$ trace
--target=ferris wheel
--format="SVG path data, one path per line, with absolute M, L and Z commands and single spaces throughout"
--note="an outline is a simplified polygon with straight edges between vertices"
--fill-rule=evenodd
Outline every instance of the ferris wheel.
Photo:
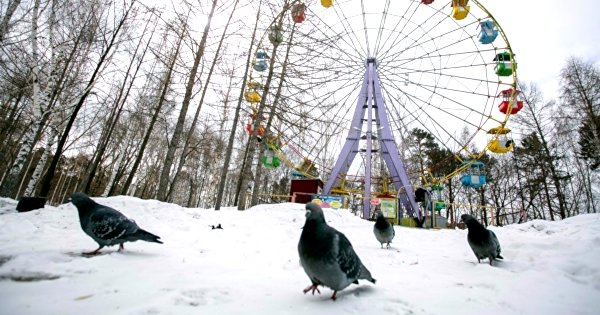
M 487 152 L 501 154 L 510 151 L 513 146 L 507 124 L 511 115 L 516 114 L 523 104 L 518 100 L 516 62 L 508 40 L 498 22 L 477 0 L 421 0 L 403 1 L 321 0 L 292 2 L 287 29 L 293 28 L 292 64 L 299 77 L 290 80 L 287 101 L 291 109 L 295 104 L 310 105 L 323 122 L 330 122 L 322 133 L 336 136 L 321 145 L 330 148 L 339 148 L 339 157 L 324 187 L 324 193 L 340 190 L 355 177 L 360 177 L 366 207 L 373 183 L 379 181 L 386 190 L 386 182 L 394 186 L 406 208 L 415 208 L 414 187 L 437 185 L 466 170 Z M 435 160 L 423 156 L 416 143 L 410 141 L 410 134 L 418 131 L 433 139 L 440 147 Z

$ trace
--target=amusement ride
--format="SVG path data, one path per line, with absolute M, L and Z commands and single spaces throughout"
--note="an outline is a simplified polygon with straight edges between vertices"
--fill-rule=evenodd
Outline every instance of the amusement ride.
M 245 95 L 249 110 L 246 131 L 259 137 L 264 145 L 261 161 L 266 168 L 289 167 L 295 177 L 323 178 L 322 195 L 358 196 L 361 204 L 363 217 L 369 217 L 372 206 L 378 197 L 392 197 L 398 199 L 399 214 L 421 218 L 426 211 L 438 211 L 445 206 L 441 197 L 444 182 L 456 176 L 465 187 L 477 189 L 486 184 L 485 166 L 481 159 L 484 154 L 505 154 L 513 149 L 509 119 L 524 107 L 517 88 L 517 63 L 509 42 L 500 25 L 478 0 L 423 0 L 401 1 L 322 0 L 317 1 L 286 1 L 281 14 L 286 14 L 285 23 L 271 23 L 256 50 Z M 322 123 L 318 129 L 304 125 L 316 138 L 309 150 L 296 144 L 298 133 L 282 119 L 265 131 L 265 117 L 258 117 L 257 104 L 261 101 L 262 77 L 269 67 L 268 45 L 287 44 L 291 46 L 290 71 L 297 74 L 286 77 L 285 97 L 279 106 L 299 104 Z M 410 136 L 414 130 L 430 136 L 441 148 L 435 161 L 425 159 Z M 334 164 L 318 165 L 324 155 L 335 158 Z M 257 128 L 253 128 L 256 119 L 261 120 Z

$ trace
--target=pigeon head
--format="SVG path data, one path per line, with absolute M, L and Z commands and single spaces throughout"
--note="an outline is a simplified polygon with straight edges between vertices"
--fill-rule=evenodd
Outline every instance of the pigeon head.
M 93 204 L 97 204 L 90 198 L 85 194 L 80 192 L 73 192 L 75 193 L 71 194 L 70 201 L 79 209 L 77 210 L 85 209 L 89 209 L 89 207 L 95 205 Z
M 375 212 L 376 217 L 377 219 L 382 218 L 384 218 L 384 215 L 382 211 L 379 210 Z
M 306 220 L 309 221 L 325 222 L 323 211 L 321 207 L 318 204 L 314 203 L 307 203 L 305 208 L 306 210 Z
M 479 224 L 479 222 L 471 215 L 467 214 L 463 214 L 462 216 L 461 214 L 461 220 L 468 226 L 480 225 Z

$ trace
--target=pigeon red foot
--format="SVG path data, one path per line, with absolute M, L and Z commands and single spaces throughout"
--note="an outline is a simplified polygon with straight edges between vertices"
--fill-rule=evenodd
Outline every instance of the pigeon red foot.
M 89 252 L 83 252 L 82 255 L 90 256 L 94 256 L 100 254 L 100 250 L 105 246 L 100 246 L 99 248 L 93 251 Z
M 317 291 L 320 295 L 321 293 L 318 288 L 318 285 L 316 284 L 312 284 L 314 285 L 309 286 L 303 290 L 304 294 L 305 294 L 310 291 L 312 290 L 312 294 L 314 295 L 314 292 Z

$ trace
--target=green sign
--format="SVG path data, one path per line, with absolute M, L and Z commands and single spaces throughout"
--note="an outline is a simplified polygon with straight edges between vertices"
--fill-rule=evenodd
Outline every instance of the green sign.
M 397 213 L 397 199 L 393 198 L 380 198 L 381 204 L 380 203 L 380 208 L 385 218 L 394 218 L 395 220 Z

